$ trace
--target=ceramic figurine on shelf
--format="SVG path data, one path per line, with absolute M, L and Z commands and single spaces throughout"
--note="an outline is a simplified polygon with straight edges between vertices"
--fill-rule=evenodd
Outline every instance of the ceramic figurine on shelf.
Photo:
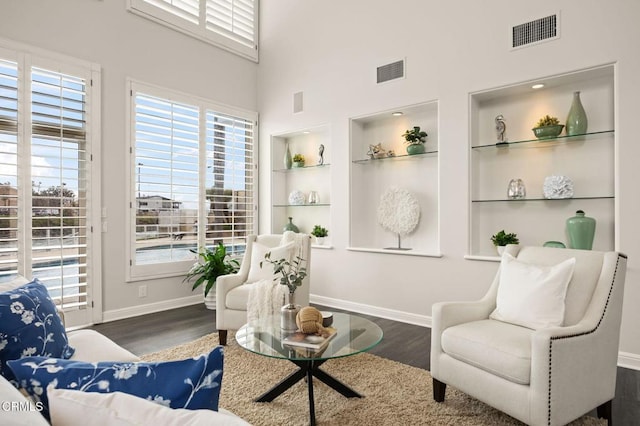
M 501 115 L 496 116 L 495 120 L 497 135 L 497 143 L 506 143 L 507 141 L 505 137 L 506 125 L 503 115 L 499 114 Z
M 369 150 L 367 154 L 368 155 L 369 155 L 371 159 L 377 159 L 382 158 L 386 156 L 386 150 L 383 148 L 381 143 L 374 145 L 369 145 Z
M 323 156 L 325 147 L 324 146 L 323 144 L 320 144 L 319 149 L 319 154 L 318 165 L 322 165 L 324 164 L 324 160 Z

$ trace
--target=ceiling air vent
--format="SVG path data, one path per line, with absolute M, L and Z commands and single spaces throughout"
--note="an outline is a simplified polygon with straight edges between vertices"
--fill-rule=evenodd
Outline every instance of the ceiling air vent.
M 400 78 L 404 78 L 404 60 L 400 60 L 383 66 L 377 67 L 377 84 Z
M 548 41 L 554 39 L 559 38 L 559 23 L 558 14 L 554 14 L 543 18 L 538 19 L 512 27 L 512 48 L 514 49 L 524 47 L 544 41 Z

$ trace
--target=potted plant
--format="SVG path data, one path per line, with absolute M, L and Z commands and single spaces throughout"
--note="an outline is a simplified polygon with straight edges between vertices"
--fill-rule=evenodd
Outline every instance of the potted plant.
M 297 288 L 301 286 L 304 279 L 307 275 L 307 270 L 305 264 L 305 260 L 301 256 L 301 252 L 295 256 L 295 259 L 290 261 L 287 257 L 275 260 L 271 260 L 271 253 L 270 251 L 265 254 L 265 259 L 259 263 L 261 268 L 265 261 L 273 265 L 274 276 L 281 275 L 278 282 L 282 285 L 286 285 L 288 289 L 288 303 L 281 307 L 281 329 L 288 331 L 295 331 L 297 328 L 296 317 L 301 308 L 300 305 L 296 305 L 294 295 Z
M 519 240 L 515 233 L 506 233 L 503 229 L 492 236 L 491 240 L 495 247 L 496 246 L 499 255 L 501 255 L 504 250 L 504 247 L 509 244 L 519 244 Z
M 427 133 L 421 130 L 419 126 L 414 126 L 413 129 L 407 130 L 402 135 L 405 139 L 405 143 L 407 143 L 407 152 L 409 155 L 420 154 L 425 152 L 424 144 L 426 141 Z
M 238 271 L 239 267 L 239 262 L 235 259 L 228 258 L 225 245 L 220 243 L 213 249 L 206 247 L 200 249 L 199 251 L 192 249 L 190 251 L 198 254 L 199 261 L 194 264 L 188 272 L 183 282 L 188 281 L 195 277 L 197 277 L 191 289 L 194 290 L 204 283 L 205 285 L 204 289 L 205 303 L 206 303 L 208 294 L 214 286 L 218 277 L 222 275 L 232 274 Z
M 321 245 L 324 243 L 324 238 L 328 236 L 328 230 L 325 228 L 319 225 L 314 225 L 314 227 L 312 231 L 311 230 L 311 234 L 315 236 L 316 238 L 317 243 Z
M 293 158 L 293 167 L 304 167 L 305 163 L 305 159 L 304 155 L 300 154 L 295 154 Z
M 536 125 L 532 130 L 535 136 L 539 139 L 554 138 L 560 135 L 564 127 L 564 125 L 560 123 L 557 117 L 553 117 L 548 115 L 546 115 L 539 119 Z

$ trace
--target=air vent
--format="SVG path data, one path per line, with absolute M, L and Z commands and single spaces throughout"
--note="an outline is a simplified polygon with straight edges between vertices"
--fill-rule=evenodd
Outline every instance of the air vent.
M 559 25 L 558 14 L 554 14 L 549 16 L 525 23 L 512 27 L 512 49 L 524 47 L 544 41 L 547 41 L 558 38 L 559 30 Z
M 381 66 L 377 68 L 377 84 L 400 78 L 404 78 L 404 60 L 400 60 L 386 65 Z
M 298 113 L 303 111 L 303 92 L 295 92 L 293 96 L 293 111 L 294 113 Z

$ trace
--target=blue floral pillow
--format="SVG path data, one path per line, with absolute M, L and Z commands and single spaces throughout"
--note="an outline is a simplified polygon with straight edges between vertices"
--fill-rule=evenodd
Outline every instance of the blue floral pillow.
M 48 408 L 47 387 L 50 385 L 58 389 L 70 389 L 88 392 L 108 393 L 118 391 L 143 398 L 172 408 L 207 409 L 217 411 L 223 371 L 223 346 L 218 346 L 208 354 L 203 354 L 198 357 L 178 361 L 125 363 L 121 362 L 101 362 L 95 363 L 40 357 L 29 357 L 8 362 L 18 381 L 19 387 L 24 389 L 36 402 L 40 401 L 43 405 L 43 415 L 48 418 Z
M 13 380 L 14 376 L 6 364 L 8 360 L 14 360 L 30 356 L 42 356 L 68 359 L 72 356 L 75 350 L 69 346 L 64 324 L 57 313 L 55 304 L 50 297 L 47 289 L 37 278 L 33 281 L 12 290 L 0 293 L 0 374 L 9 380 Z

